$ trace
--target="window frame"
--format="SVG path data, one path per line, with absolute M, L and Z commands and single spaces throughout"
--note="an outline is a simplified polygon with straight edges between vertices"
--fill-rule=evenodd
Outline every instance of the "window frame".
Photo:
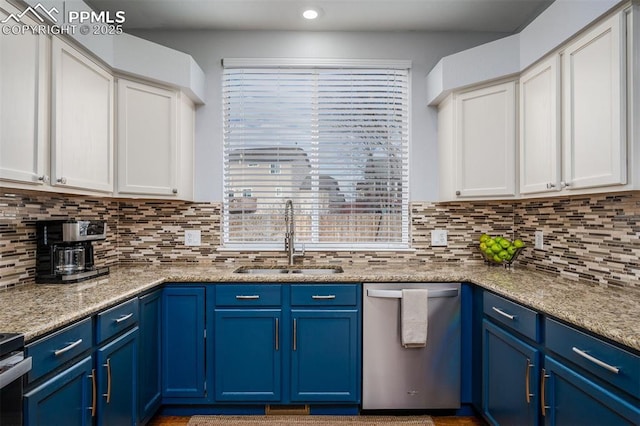
M 407 155 L 406 170 L 406 175 L 403 179 L 404 185 L 402 189 L 403 199 L 401 209 L 401 241 L 397 242 L 356 243 L 350 242 L 304 242 L 296 241 L 296 244 L 304 244 L 307 250 L 324 251 L 412 251 L 411 243 L 410 196 L 410 158 L 412 135 L 411 129 L 412 117 L 412 73 L 410 60 L 345 60 L 323 59 L 304 59 L 226 58 L 222 62 L 223 68 L 306 68 L 315 69 L 330 68 L 407 70 L 407 110 L 406 151 Z M 229 200 L 224 200 L 221 223 L 222 229 L 220 250 L 237 251 L 282 251 L 284 237 L 283 233 L 282 242 L 268 241 L 260 241 L 240 242 L 227 240 L 229 233 L 229 223 L 225 218 L 225 209 L 229 204 Z M 227 174 L 223 172 L 223 194 L 227 186 Z M 223 157 L 223 168 L 226 167 L 226 153 Z M 273 164 L 269 164 L 269 169 L 271 174 Z M 274 196 L 281 198 L 282 194 Z M 226 143 L 223 137 L 223 145 Z

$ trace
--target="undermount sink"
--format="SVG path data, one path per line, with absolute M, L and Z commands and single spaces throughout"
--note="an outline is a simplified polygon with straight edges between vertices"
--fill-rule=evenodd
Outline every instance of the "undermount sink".
M 336 274 L 344 272 L 341 266 L 319 266 L 313 267 L 291 266 L 265 267 L 260 267 L 242 266 L 233 271 L 235 273 L 256 275 L 255 274 L 315 274 L 319 275 L 326 274 Z

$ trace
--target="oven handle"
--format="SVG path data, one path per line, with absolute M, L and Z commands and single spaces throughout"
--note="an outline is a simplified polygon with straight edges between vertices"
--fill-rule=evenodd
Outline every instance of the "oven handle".
M 29 358 L 24 359 L 2 373 L 0 373 L 0 390 L 17 379 L 28 373 L 32 367 L 32 357 L 27 357 Z
M 381 298 L 402 299 L 402 290 L 393 290 L 371 289 L 367 289 L 367 296 L 370 297 Z M 428 298 L 445 298 L 456 297 L 460 294 L 458 289 L 453 289 L 433 290 L 429 289 L 428 294 Z

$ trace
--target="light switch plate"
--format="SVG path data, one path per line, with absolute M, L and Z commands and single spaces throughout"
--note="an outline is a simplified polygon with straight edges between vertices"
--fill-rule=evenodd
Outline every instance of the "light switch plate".
M 445 248 L 448 244 L 448 234 L 447 230 L 432 230 L 431 233 L 431 246 L 445 246 Z
M 184 235 L 185 245 L 188 246 L 200 246 L 201 244 L 201 231 L 199 230 L 186 230 L 184 231 Z
M 535 249 L 542 250 L 544 250 L 544 242 L 543 231 L 535 231 Z

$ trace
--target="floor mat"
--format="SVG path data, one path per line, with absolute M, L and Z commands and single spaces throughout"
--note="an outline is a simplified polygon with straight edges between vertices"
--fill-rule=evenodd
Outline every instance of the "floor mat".
M 322 415 L 308 416 L 284 416 L 280 415 L 258 416 L 224 416 L 210 415 L 208 416 L 192 416 L 187 426 L 258 426 L 262 425 L 283 426 L 313 425 L 318 426 L 357 426 L 361 425 L 368 426 L 386 426 L 390 425 L 409 426 L 436 426 L 430 416 L 326 416 Z

